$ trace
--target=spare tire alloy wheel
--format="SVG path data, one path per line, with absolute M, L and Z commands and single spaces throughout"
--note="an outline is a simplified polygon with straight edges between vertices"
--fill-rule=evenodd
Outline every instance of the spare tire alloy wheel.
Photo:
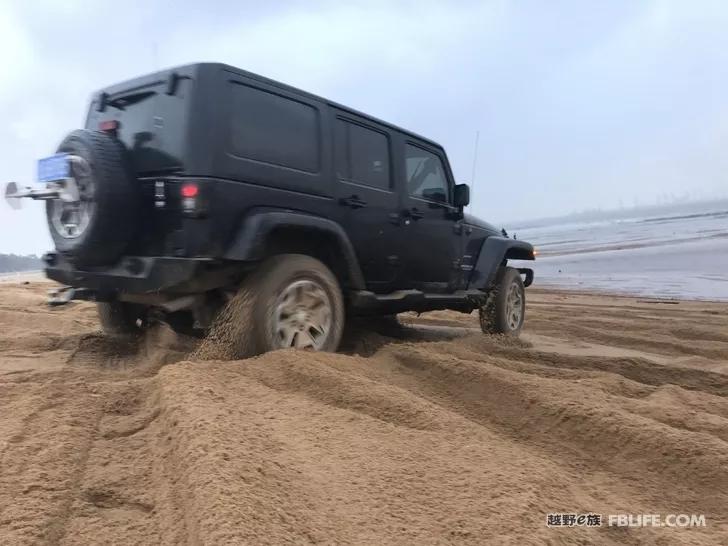
M 294 281 L 283 289 L 275 304 L 275 311 L 271 314 L 272 321 L 271 328 L 274 333 L 279 348 L 289 348 L 322 350 L 331 329 L 332 313 L 332 305 L 331 300 L 324 288 L 313 279 L 303 279 Z
M 139 185 L 132 168 L 126 148 L 117 138 L 105 133 L 87 130 L 76 130 L 69 134 L 58 147 L 57 152 L 68 157 L 70 178 L 59 182 L 62 186 L 60 198 L 46 201 L 46 213 L 49 229 L 57 250 L 66 257 L 77 267 L 100 266 L 113 264 L 122 256 L 134 235 L 141 207 L 141 195 Z
M 69 157 L 70 165 L 71 179 L 65 181 L 66 187 L 62 198 L 50 201 L 48 207 L 48 216 L 51 227 L 59 236 L 68 239 L 74 239 L 82 236 L 90 224 L 96 211 L 93 192 L 94 188 L 92 173 L 90 166 L 84 158 L 73 155 Z

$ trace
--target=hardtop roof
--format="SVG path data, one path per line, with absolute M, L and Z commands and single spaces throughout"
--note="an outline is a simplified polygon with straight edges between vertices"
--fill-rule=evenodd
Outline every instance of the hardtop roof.
M 242 76 L 249 79 L 258 81 L 304 97 L 322 102 L 336 108 L 367 119 L 427 143 L 442 150 L 442 145 L 428 138 L 347 106 L 292 86 L 224 63 L 204 62 L 176 66 L 127 80 L 107 87 L 99 91 L 99 93 L 106 93 L 111 97 L 116 94 L 129 91 L 136 88 L 146 86 L 153 83 L 162 83 L 168 78 L 170 73 L 175 72 L 181 75 L 193 78 L 197 77 L 197 73 L 203 69 L 218 69 Z

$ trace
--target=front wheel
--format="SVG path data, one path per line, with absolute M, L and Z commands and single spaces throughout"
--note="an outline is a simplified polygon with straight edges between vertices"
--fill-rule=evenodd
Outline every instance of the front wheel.
M 491 334 L 496 333 L 517 336 L 521 333 L 525 318 L 525 286 L 517 269 L 506 267 L 501 270 L 495 286 L 489 295 L 487 302 L 479 311 L 480 324 L 483 332 Z

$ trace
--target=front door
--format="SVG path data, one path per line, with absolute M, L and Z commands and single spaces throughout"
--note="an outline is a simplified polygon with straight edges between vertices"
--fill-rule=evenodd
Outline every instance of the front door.
M 399 215 L 399 199 L 394 187 L 391 135 L 386 128 L 343 111 L 335 111 L 334 146 L 336 181 L 335 196 L 337 200 L 339 221 L 344 227 L 354 247 L 369 290 L 383 293 L 395 290 L 402 271 L 401 242 L 402 228 Z
M 416 288 L 433 292 L 451 291 L 460 286 L 461 228 L 458 211 L 453 205 L 453 183 L 444 154 L 441 150 L 426 144 L 412 141 L 404 141 L 404 183 L 401 215 L 404 219 L 404 237 L 413 244 L 407 245 L 405 278 Z

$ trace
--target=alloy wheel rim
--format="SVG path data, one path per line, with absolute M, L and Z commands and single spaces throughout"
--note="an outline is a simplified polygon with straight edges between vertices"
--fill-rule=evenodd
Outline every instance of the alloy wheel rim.
M 509 287 L 506 299 L 506 320 L 510 330 L 515 330 L 520 327 L 523 317 L 523 292 L 519 284 L 514 282 Z
M 332 306 L 330 297 L 321 285 L 314 281 L 309 279 L 294 281 L 283 290 L 279 296 L 274 307 L 272 327 L 274 342 L 278 348 L 288 348 L 322 350 L 327 340 L 331 330 L 332 316 Z

